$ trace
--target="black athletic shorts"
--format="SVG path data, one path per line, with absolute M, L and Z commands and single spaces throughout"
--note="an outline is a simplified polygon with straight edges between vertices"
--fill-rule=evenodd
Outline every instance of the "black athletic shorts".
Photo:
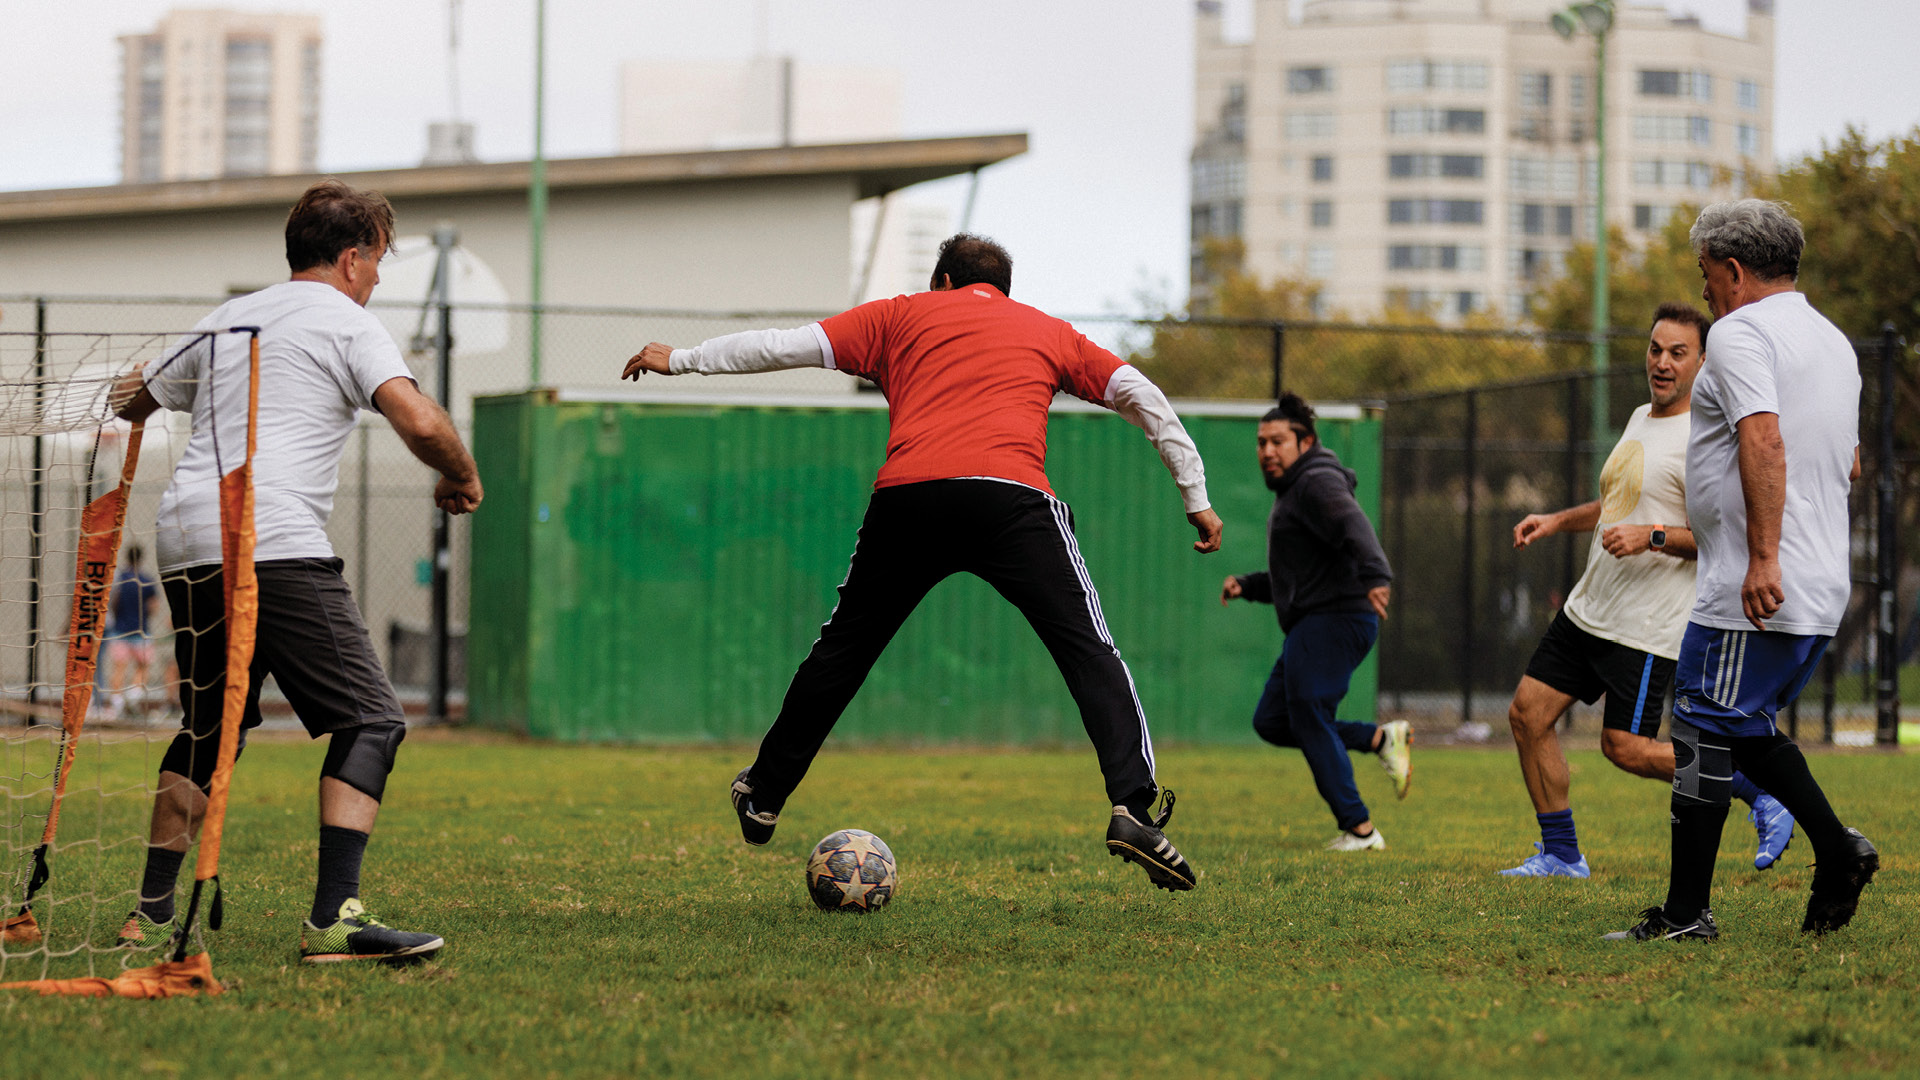
M 382 667 L 337 559 L 274 560 L 255 563 L 259 595 L 258 623 L 241 738 L 262 719 L 259 707 L 262 680 L 270 673 L 312 737 L 388 719 L 403 719 L 402 709 Z M 162 582 L 176 630 L 176 656 L 182 679 L 183 728 L 201 741 L 219 730 L 224 704 L 226 648 L 222 567 L 213 563 L 168 573 Z
M 1653 737 L 1659 732 L 1664 700 L 1673 682 L 1677 662 L 1595 636 L 1579 627 L 1562 612 L 1556 615 L 1529 662 L 1524 674 L 1590 705 L 1604 693 L 1607 699 L 1603 714 L 1603 727 Z

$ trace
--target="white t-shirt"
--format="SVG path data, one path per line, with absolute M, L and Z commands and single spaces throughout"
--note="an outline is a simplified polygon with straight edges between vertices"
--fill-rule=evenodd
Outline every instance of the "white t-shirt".
M 1796 292 L 1782 292 L 1744 306 L 1716 322 L 1710 331 L 1703 369 L 1693 391 L 1694 422 L 1688 456 L 1688 515 L 1700 550 L 1698 595 L 1690 620 L 1715 629 L 1750 629 L 1742 610 L 1741 589 L 1748 567 L 1745 501 L 1739 472 L 1737 422 L 1766 411 L 1777 414 L 1786 457 L 1786 490 L 1779 554 L 1785 602 L 1767 625 L 1768 630 L 1803 635 L 1835 634 L 1851 595 L 1848 498 L 1858 434 L 1860 379 L 1855 352 L 1845 336 Z
M 1602 507 L 1585 570 L 1563 609 L 1570 620 L 1588 633 L 1660 657 L 1677 660 L 1688 614 L 1695 597 L 1695 562 L 1652 550 L 1618 559 L 1604 550 L 1601 539 L 1604 529 L 1620 524 L 1684 527 L 1687 521 L 1686 462 L 1690 424 L 1689 414 L 1651 418 L 1651 403 L 1636 408 L 1606 463 L 1601 478 Z
M 330 284 L 292 280 L 225 303 L 195 328 L 260 327 L 260 393 L 254 468 L 256 561 L 334 556 L 326 531 L 338 479 L 338 466 L 359 409 L 373 409 L 373 391 L 392 378 L 412 378 L 397 345 L 378 319 Z M 161 571 L 221 562 L 218 478 L 244 464 L 248 394 L 248 345 L 244 335 L 213 335 L 202 339 L 184 338 L 146 373 L 148 390 L 163 408 L 192 412 L 192 433 L 158 509 L 156 548 Z

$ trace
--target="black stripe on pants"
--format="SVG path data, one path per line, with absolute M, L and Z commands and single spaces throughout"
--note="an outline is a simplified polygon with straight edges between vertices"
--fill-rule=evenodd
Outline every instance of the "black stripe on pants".
M 952 573 L 969 572 L 988 582 L 1027 618 L 1061 671 L 1098 756 L 1109 799 L 1116 804 L 1154 786 L 1151 742 L 1132 679 L 1108 632 L 1096 593 L 1073 536 L 1071 513 L 1066 504 L 1030 487 L 995 480 L 953 479 L 894 486 L 875 491 L 864 518 L 837 605 L 793 679 L 778 716 L 762 742 L 751 775 L 756 809 L 778 811 L 801 781 L 822 744 L 892 637 L 931 588 Z

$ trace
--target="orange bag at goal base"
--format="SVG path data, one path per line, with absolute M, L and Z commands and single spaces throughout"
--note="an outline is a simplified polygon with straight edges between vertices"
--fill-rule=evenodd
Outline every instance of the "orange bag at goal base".
M 200 953 L 179 961 L 164 962 L 148 967 L 128 970 L 113 978 L 96 977 L 35 980 L 0 984 L 0 990 L 31 990 L 43 996 L 78 996 L 104 998 L 148 999 L 219 994 L 225 990 L 212 974 L 209 953 Z

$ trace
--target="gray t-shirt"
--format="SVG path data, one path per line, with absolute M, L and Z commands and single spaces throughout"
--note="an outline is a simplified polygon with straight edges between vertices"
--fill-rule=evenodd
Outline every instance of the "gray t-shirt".
M 412 378 L 394 339 L 377 318 L 328 283 L 291 280 L 225 303 L 196 326 L 198 330 L 257 325 L 260 329 L 260 393 L 254 468 L 256 561 L 334 556 L 326 531 L 337 483 L 339 463 L 360 409 L 373 410 L 373 391 L 392 378 Z M 187 337 L 147 373 L 147 388 L 163 408 L 192 412 L 192 432 L 158 510 L 156 548 L 161 571 L 221 562 L 218 479 L 244 463 L 248 398 L 248 346 L 243 336 L 213 335 L 196 341 Z
M 1693 390 L 1691 435 L 1687 459 L 1687 511 L 1699 550 L 1696 599 L 1690 621 L 1718 629 L 1750 629 L 1742 610 L 1741 590 L 1748 567 L 1745 502 L 1738 462 L 1738 422 L 1752 414 L 1777 414 L 1786 458 L 1786 492 L 1779 553 L 1785 601 L 1766 629 L 1801 635 L 1835 634 L 1850 598 L 1848 498 L 1856 446 L 1861 383 L 1856 356 L 1846 337 L 1797 292 L 1782 292 L 1744 306 L 1714 323 L 1709 335 L 1704 364 Z

